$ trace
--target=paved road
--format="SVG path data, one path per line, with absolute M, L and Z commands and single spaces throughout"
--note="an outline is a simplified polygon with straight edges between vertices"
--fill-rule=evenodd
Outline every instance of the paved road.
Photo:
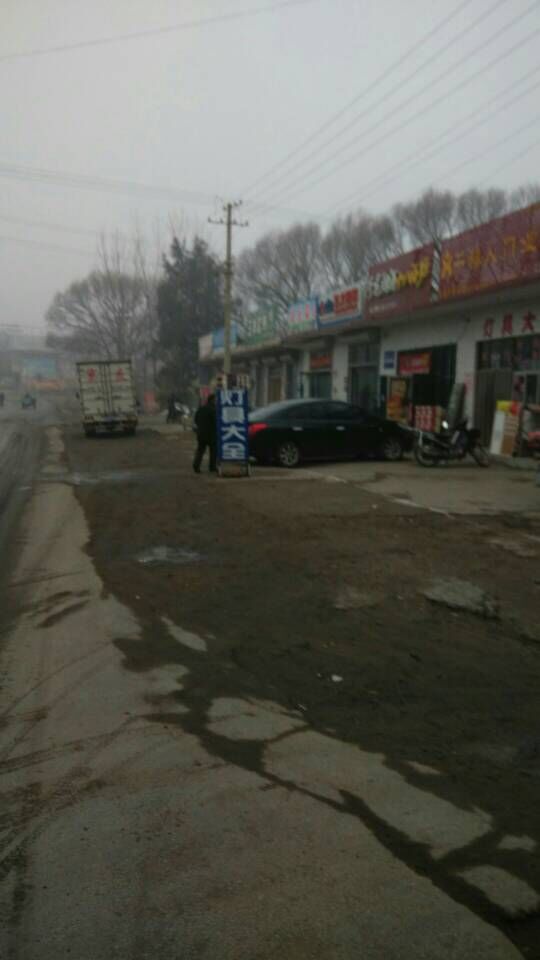
M 465 907 L 459 894 L 463 883 L 510 912 L 537 909 L 537 895 L 510 874 L 481 861 L 467 876 L 456 877 L 455 896 L 437 886 L 392 852 L 388 837 L 395 831 L 437 860 L 478 842 L 487 850 L 493 824 L 483 810 L 456 807 L 429 789 L 437 770 L 423 768 L 416 757 L 402 758 L 416 774 L 410 778 L 387 767 L 385 758 L 308 729 L 301 714 L 265 701 L 217 697 L 203 720 L 203 734 L 181 725 L 183 707 L 176 696 L 193 656 L 205 659 L 210 638 L 187 633 L 179 622 L 164 621 L 163 628 L 178 645 L 174 660 L 142 673 L 124 669 L 118 644 L 142 638 L 135 595 L 129 608 L 107 593 L 86 551 L 89 532 L 65 467 L 61 430 L 47 425 L 50 412 L 43 412 L 42 426 L 6 422 L 7 445 L 16 452 L 20 433 L 25 454 L 14 453 L 7 482 L 7 516 L 16 518 L 18 489 L 31 484 L 43 433 L 48 444 L 40 458 L 40 473 L 19 528 L 23 543 L 5 590 L 18 609 L 5 638 L 2 670 L 0 766 L 3 800 L 0 870 L 0 954 L 12 960 L 111 960 L 190 960 L 282 960 L 372 960 L 422 957 L 426 960 L 514 960 L 521 955 L 502 933 Z M 224 758 L 227 743 L 246 747 L 243 766 L 216 757 L 215 742 Z M 531 849 L 531 837 L 496 837 L 512 849 Z

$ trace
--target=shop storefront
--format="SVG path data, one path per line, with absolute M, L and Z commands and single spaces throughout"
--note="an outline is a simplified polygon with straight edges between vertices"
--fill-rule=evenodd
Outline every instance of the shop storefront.
M 481 333 L 483 338 L 477 343 L 476 362 L 476 381 L 475 420 L 486 443 L 489 439 L 496 407 L 499 401 L 510 401 L 527 406 L 540 404 L 540 307 L 537 313 L 528 308 L 519 310 L 507 311 L 501 316 L 490 316 L 484 320 Z
M 359 406 L 366 411 L 375 412 L 379 406 L 379 339 L 372 340 L 364 342 L 349 344 L 348 349 L 348 398 L 351 403 Z
M 380 385 L 381 405 L 389 418 L 410 425 L 435 426 L 450 396 L 456 373 L 456 343 L 440 341 L 441 333 L 434 325 L 410 321 L 416 310 L 429 307 L 437 299 L 439 279 L 439 255 L 435 245 L 431 244 L 373 267 L 370 271 L 368 287 L 368 317 L 381 326 Z M 455 334 L 450 339 L 457 339 Z
M 398 355 L 398 375 L 407 381 L 408 393 L 413 410 L 412 422 L 415 423 L 414 410 L 418 407 L 437 407 L 446 409 L 455 380 L 456 366 L 456 344 L 448 344 L 419 350 L 401 351 Z
M 497 401 L 509 401 L 524 405 L 537 403 L 540 399 L 540 320 L 540 311 L 531 296 L 526 300 L 522 297 L 540 275 L 540 204 L 535 204 L 444 241 L 441 250 L 440 302 L 480 295 L 493 296 L 493 313 L 485 311 L 483 319 L 474 319 L 476 347 L 474 366 L 475 391 L 474 414 L 475 425 L 481 430 L 483 442 L 489 443 Z
M 328 399 L 332 398 L 332 350 L 326 348 L 321 350 L 311 350 L 309 357 L 309 370 L 306 376 L 308 384 L 305 394 L 311 398 Z

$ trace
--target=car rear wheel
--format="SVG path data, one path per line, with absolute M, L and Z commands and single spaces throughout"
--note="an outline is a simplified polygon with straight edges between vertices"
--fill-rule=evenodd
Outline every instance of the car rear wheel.
M 381 452 L 385 460 L 395 462 L 400 460 L 403 455 L 403 446 L 401 442 L 398 438 L 391 436 L 384 440 L 381 446 Z
M 277 451 L 277 459 L 280 465 L 289 469 L 297 467 L 300 461 L 300 452 L 297 444 L 292 441 L 285 441 L 278 446 Z

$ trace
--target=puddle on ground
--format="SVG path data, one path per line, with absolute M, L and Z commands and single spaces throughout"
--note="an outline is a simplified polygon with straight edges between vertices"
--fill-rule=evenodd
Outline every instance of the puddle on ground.
M 176 640 L 185 646 L 198 652 L 207 652 L 207 644 L 204 638 L 192 632 L 186 630 L 176 624 L 166 616 L 162 616 L 162 621 L 171 636 Z
M 145 565 L 170 564 L 175 564 L 179 565 L 197 562 L 203 559 L 201 554 L 191 549 L 179 547 L 172 547 L 161 545 L 145 549 L 136 556 L 137 561 Z

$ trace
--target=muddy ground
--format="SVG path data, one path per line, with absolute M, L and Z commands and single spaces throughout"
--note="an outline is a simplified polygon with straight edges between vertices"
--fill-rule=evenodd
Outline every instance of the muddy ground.
M 540 859 L 517 849 L 499 849 L 497 838 L 507 834 L 540 838 L 540 563 L 540 521 L 509 515 L 464 518 L 414 510 L 367 493 L 355 487 L 266 470 L 251 480 L 221 481 L 208 475 L 194 476 L 189 465 L 190 436 L 163 436 L 148 429 L 134 438 L 86 440 L 75 427 L 65 431 L 69 469 L 77 474 L 77 493 L 90 525 L 89 550 L 108 589 L 134 610 L 144 627 L 144 642 L 118 637 L 127 670 L 141 671 L 187 657 L 164 629 L 161 618 L 167 616 L 187 629 L 213 638 L 207 659 L 190 653 L 185 689 L 177 696 L 190 707 L 189 715 L 154 710 L 150 719 L 195 730 L 207 749 L 241 766 L 253 766 L 249 743 L 212 741 L 205 732 L 204 718 L 210 701 L 219 696 L 266 698 L 301 711 L 313 728 L 385 755 L 387 764 L 426 788 L 426 775 L 412 772 L 408 760 L 437 768 L 444 776 L 430 778 L 429 789 L 465 809 L 480 808 L 492 816 L 497 831 L 435 864 L 428 852 L 373 818 L 372 830 L 397 856 L 505 931 L 528 957 L 540 957 L 540 917 L 528 916 L 510 920 L 454 879 L 460 870 L 490 861 L 540 890 Z M 490 591 L 501 607 L 497 620 L 450 610 L 427 600 L 421 593 L 433 576 L 458 576 Z M 162 545 L 194 552 L 199 556 L 179 565 L 138 563 L 137 556 L 150 547 Z

